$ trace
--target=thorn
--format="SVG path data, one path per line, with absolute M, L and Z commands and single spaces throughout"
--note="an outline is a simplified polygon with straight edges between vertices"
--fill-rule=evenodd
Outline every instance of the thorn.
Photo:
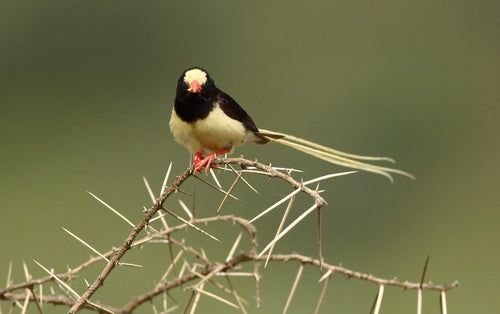
M 284 213 L 279 226 L 276 232 L 275 237 L 281 232 L 283 227 L 285 223 L 293 203 L 295 199 L 295 195 L 293 195 L 290 199 L 288 203 L 287 207 Z M 272 252 L 275 246 L 275 244 L 273 244 L 270 249 L 264 265 L 264 268 L 266 268 L 270 258 L 272 254 Z
M 447 310 L 446 297 L 444 289 L 442 292 L 441 290 L 440 296 L 441 314 L 447 314 Z
M 162 207 L 163 211 L 164 210 L 171 215 L 179 220 L 184 223 L 203 234 L 219 242 L 222 242 L 214 236 L 196 226 L 183 218 L 182 217 L 167 209 Z
M 189 209 L 182 200 L 179 199 L 178 201 L 184 211 L 185 211 L 191 221 L 193 218 L 193 216 L 190 210 Z
M 326 280 L 323 286 L 323 288 L 318 301 L 314 314 L 318 314 L 319 312 L 320 307 L 324 298 L 329 281 L 330 277 L 326 277 Z
M 250 224 L 268 213 L 291 198 L 295 195 L 299 193 L 302 190 L 300 189 L 295 189 L 295 190 L 265 210 L 263 211 L 255 217 L 248 222 Z
M 86 242 L 65 228 L 63 227 L 61 227 L 63 230 L 84 245 L 99 256 L 108 263 L 111 261 L 103 255 Z
M 149 195 L 151 199 L 153 204 L 156 202 L 156 197 L 154 195 L 147 179 L 144 175 L 143 177 L 142 177 L 147 190 Z
M 257 194 L 261 194 L 245 179 L 242 175 L 240 179 L 251 189 Z M 243 173 L 243 171 L 237 172 L 230 164 L 226 164 L 226 166 L 229 166 L 233 172 L 234 173 L 237 175 L 239 175 L 239 173 Z
M 308 185 L 312 183 L 319 182 L 328 179 L 341 176 L 357 173 L 359 171 L 346 171 L 348 172 L 343 172 L 326 175 L 309 180 L 305 182 L 303 182 L 303 185 Z
M 202 288 L 198 288 L 197 290 L 196 288 L 196 292 L 203 294 L 212 298 L 228 305 L 237 309 L 239 309 L 239 307 L 231 302 L 221 297 L 206 291 L 202 290 Z
M 243 234 L 240 232 L 233 245 L 225 261 L 227 261 L 231 260 L 235 251 L 237 247 L 238 246 Z
M 239 180 L 241 178 L 242 174 L 243 173 L 239 173 L 237 177 L 232 184 L 226 193 L 226 194 L 223 199 L 217 210 L 217 214 L 219 213 L 222 207 L 226 201 L 228 197 L 231 193 Z
M 298 285 L 298 283 L 302 274 L 304 266 L 304 264 L 301 264 L 298 271 L 295 279 L 291 290 L 285 306 L 283 313 L 286 313 L 289 306 L 293 297 L 295 291 Z
M 224 194 L 228 193 L 222 189 L 221 189 L 214 185 L 206 181 L 200 177 L 194 174 L 193 173 L 193 177 L 194 177 L 206 184 L 220 192 Z M 236 197 L 230 194 L 228 195 L 231 197 L 239 201 L 240 200 Z
M 420 283 L 420 289 L 424 288 L 423 287 L 424 279 L 427 271 L 430 255 L 431 254 L 429 254 L 426 259 L 422 275 Z
M 319 280 L 318 282 L 321 282 L 330 277 L 330 276 L 333 272 L 330 270 L 328 270 Z
M 6 288 L 8 288 L 12 283 L 12 261 L 10 261 L 9 264 L 8 273 L 6 283 Z
M 222 187 L 218 179 L 217 178 L 215 173 L 212 168 L 208 168 L 210 169 L 210 173 L 214 180 L 217 186 L 222 189 Z
M 81 298 L 79 294 L 75 292 L 72 288 L 63 281 L 52 272 L 50 271 L 41 264 L 35 260 L 32 260 L 45 271 L 61 285 L 69 291 L 77 300 Z
M 278 241 L 285 235 L 302 220 L 314 210 L 317 208 L 317 204 L 314 204 L 302 214 L 297 218 L 284 230 L 270 242 L 258 256 L 260 258 L 272 245 Z
M 89 191 L 87 191 L 88 193 L 102 204 L 106 207 L 112 211 L 127 223 L 132 227 L 136 227 L 135 226 L 133 223 L 120 213 L 95 195 Z
M 381 303 L 384 291 L 384 286 L 385 285 L 381 284 L 375 298 L 370 311 L 370 314 L 378 314 L 380 310 Z
M 166 174 L 161 188 L 160 195 L 164 193 L 163 192 L 165 189 L 167 185 L 167 183 L 172 167 L 173 163 L 171 161 L 170 163 Z

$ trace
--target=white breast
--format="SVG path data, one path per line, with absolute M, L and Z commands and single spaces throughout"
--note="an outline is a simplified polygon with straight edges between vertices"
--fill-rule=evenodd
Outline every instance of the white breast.
M 249 139 L 253 137 L 253 133 L 245 129 L 242 123 L 227 116 L 219 106 L 216 106 L 205 119 L 198 120 L 192 123 L 188 123 L 181 120 L 173 109 L 170 123 L 170 127 L 176 141 L 183 145 L 193 154 L 197 152 L 201 152 L 205 155 L 219 151 L 225 148 L 241 145 Z

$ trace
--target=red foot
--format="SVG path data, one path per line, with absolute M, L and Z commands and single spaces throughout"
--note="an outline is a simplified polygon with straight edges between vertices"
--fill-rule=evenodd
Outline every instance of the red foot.
M 231 149 L 223 149 L 215 153 L 213 153 L 205 157 L 199 152 L 195 154 L 194 159 L 194 171 L 197 172 L 195 171 L 201 172 L 201 170 L 205 165 L 205 173 L 207 174 L 211 166 L 213 161 L 217 156 L 218 155 L 224 154 L 230 152 Z
M 205 173 L 207 174 L 212 164 L 212 162 L 216 157 L 216 153 L 213 153 L 197 161 L 196 155 L 195 158 L 194 171 L 202 172 L 201 171 L 201 170 L 205 165 Z
M 197 152 L 194 156 L 193 160 L 194 164 L 197 164 L 204 159 L 203 154 L 202 156 L 201 152 Z

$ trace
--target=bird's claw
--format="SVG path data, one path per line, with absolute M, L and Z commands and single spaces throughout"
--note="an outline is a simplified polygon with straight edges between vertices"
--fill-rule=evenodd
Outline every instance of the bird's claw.
M 230 152 L 231 148 L 225 148 L 217 152 L 210 154 L 206 157 L 203 156 L 201 152 L 197 152 L 194 156 L 193 160 L 194 162 L 194 169 L 195 173 L 197 171 L 201 173 L 201 169 L 205 166 L 205 173 L 208 174 L 208 171 L 212 165 L 213 160 L 216 159 L 217 155 L 225 154 L 226 153 Z M 218 164 L 213 164 L 213 166 L 218 167 Z
M 195 166 L 201 162 L 204 158 L 202 154 L 200 153 L 202 152 L 197 152 L 194 156 L 193 161 L 195 165 Z
M 213 153 L 204 158 L 201 154 L 202 153 L 196 153 L 194 157 L 194 169 L 195 173 L 197 171 L 201 173 L 201 169 L 205 166 L 205 174 L 207 174 L 212 164 L 212 162 L 216 157 L 216 153 Z
M 205 170 L 205 174 L 207 175 L 210 168 L 214 159 L 216 158 L 216 153 L 215 153 L 208 155 L 205 159 L 206 163 Z

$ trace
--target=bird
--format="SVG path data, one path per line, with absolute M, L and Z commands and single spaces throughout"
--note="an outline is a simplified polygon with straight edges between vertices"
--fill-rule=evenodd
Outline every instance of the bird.
M 248 113 L 230 96 L 216 86 L 214 81 L 207 71 L 200 67 L 196 66 L 184 70 L 180 76 L 177 85 L 175 100 L 169 125 L 175 141 L 183 145 L 193 155 L 194 171 L 200 172 L 205 166 L 205 173 L 212 165 L 213 161 L 219 155 L 231 153 L 234 147 L 240 146 L 247 142 L 252 142 L 259 145 L 275 142 L 288 146 L 331 163 L 351 168 L 375 173 L 385 176 L 393 181 L 391 173 L 414 178 L 411 174 L 404 171 L 388 167 L 371 164 L 367 161 L 386 161 L 394 163 L 393 158 L 364 156 L 342 152 L 292 135 L 258 128 Z

